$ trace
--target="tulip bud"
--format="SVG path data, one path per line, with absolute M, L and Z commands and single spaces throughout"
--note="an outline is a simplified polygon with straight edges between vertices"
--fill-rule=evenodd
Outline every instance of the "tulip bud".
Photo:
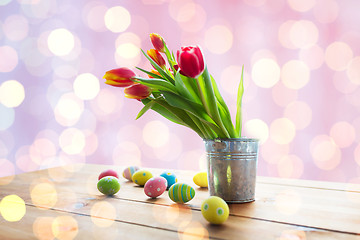
M 159 34 L 155 33 L 151 33 L 150 35 L 150 39 L 155 49 L 160 52 L 164 53 L 165 51 L 165 42 L 164 40 Z
M 166 67 L 166 63 L 164 59 L 161 55 L 159 51 L 155 49 L 151 49 L 147 51 L 147 53 L 151 58 L 153 60 L 163 69 Z
M 149 97 L 151 93 L 151 89 L 148 87 L 144 85 L 140 84 L 136 84 L 124 89 L 125 97 L 133 99 L 141 100 L 142 99 Z
M 135 84 L 131 79 L 137 75 L 134 72 L 128 68 L 124 67 L 120 68 L 111 70 L 106 72 L 103 78 L 106 79 L 105 83 L 112 86 L 119 87 L 127 87 Z
M 205 68 L 204 60 L 202 52 L 199 46 L 185 46 L 187 47 L 182 47 L 180 48 L 182 49 L 177 51 L 177 58 L 178 64 L 184 75 L 192 78 L 196 78 L 203 73 L 203 72 Z
M 151 70 L 151 73 L 158 75 L 160 78 L 161 76 L 161 74 L 159 72 L 155 70 Z M 149 79 L 150 78 L 155 78 L 153 76 L 148 74 Z

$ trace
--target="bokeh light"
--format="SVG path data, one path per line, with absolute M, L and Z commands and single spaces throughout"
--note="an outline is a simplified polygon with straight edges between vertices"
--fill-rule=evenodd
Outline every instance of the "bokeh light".
M 296 11 L 300 12 L 304 12 L 308 11 L 313 8 L 316 3 L 316 0 L 304 0 L 300 1 L 294 0 L 287 0 L 288 3 L 291 8 Z
M 73 34 L 68 30 L 64 28 L 60 28 L 52 31 L 51 32 L 48 37 L 48 47 L 49 49 L 54 55 L 59 56 L 64 56 L 69 54 L 73 49 L 75 44 L 75 40 Z
M 247 137 L 258 138 L 261 144 L 265 142 L 269 136 L 269 132 L 268 125 L 263 121 L 259 119 L 251 119 L 253 120 L 248 120 L 245 124 L 244 128 Z
M 186 32 L 192 32 L 194 33 L 201 30 L 204 26 L 206 23 L 206 16 L 207 18 L 206 12 L 201 5 L 190 2 L 189 3 L 183 4 L 179 7 L 177 15 L 177 21 L 182 30 Z
M 55 218 L 52 223 L 52 231 L 55 238 L 61 240 L 69 240 L 74 239 L 77 235 L 79 230 L 78 228 L 78 224 L 74 217 L 67 215 L 63 215 Z
M 6 178 L 2 178 L 0 181 L 0 186 L 2 185 L 6 185 L 10 183 L 14 179 L 15 175 L 15 167 L 13 163 L 6 159 L 2 158 L 0 158 L 0 178 L 2 177 L 9 176 Z
M 338 17 L 339 13 L 339 7 L 337 1 L 333 0 L 317 0 L 316 3 L 315 7 L 313 9 L 313 14 L 316 19 L 321 23 L 331 23 L 335 21 Z
M 157 121 L 151 121 L 147 123 L 146 124 L 143 130 L 143 138 L 145 143 L 152 147 L 157 148 L 162 146 L 166 144 L 169 140 L 169 130 L 167 125 L 160 121 L 155 120 Z
M 331 170 L 337 167 L 339 164 L 341 160 L 341 151 L 332 138 L 326 135 L 318 135 L 313 138 L 310 144 L 310 151 L 315 164 L 317 167 L 323 170 Z
M 338 147 L 343 148 L 349 147 L 355 140 L 355 129 L 350 123 L 343 121 L 339 122 L 337 122 L 331 127 L 330 131 L 330 135 Z
M 106 13 L 108 9 L 104 3 L 100 2 L 90 2 L 85 5 L 84 10 L 84 14 L 83 16 L 84 20 L 88 26 L 90 28 L 95 31 L 99 32 L 103 32 L 107 30 L 105 25 L 104 18 Z
M 61 134 L 59 138 L 59 144 L 62 150 L 66 153 L 70 155 L 78 154 L 82 152 L 84 148 L 86 143 L 85 136 L 79 129 L 73 128 L 69 128 L 64 130 Z
M 299 101 L 295 101 L 286 106 L 284 110 L 284 117 L 290 120 L 294 123 L 296 130 L 301 130 L 305 128 L 311 123 L 312 119 L 312 110 L 310 106 L 305 102 Z
M 111 31 L 115 33 L 124 32 L 129 26 L 131 22 L 131 16 L 128 10 L 123 7 L 119 6 L 118 6 L 110 8 L 106 12 L 104 18 L 105 24 L 107 28 Z
M 348 77 L 353 84 L 360 85 L 360 57 L 356 57 L 352 59 L 347 67 L 347 72 L 346 72 Z
M 54 185 L 50 183 L 42 182 L 43 183 L 38 183 L 33 186 L 31 190 L 31 197 L 32 203 L 36 206 L 40 208 L 44 208 L 48 209 L 54 207 L 58 200 L 58 195 Z
M 278 118 L 280 119 L 276 119 L 271 123 L 270 128 L 270 138 L 275 142 L 279 144 L 287 144 L 291 142 L 294 138 L 296 134 L 296 129 L 295 125 L 290 119 L 286 118 Z
M 283 65 L 281 72 L 281 79 L 285 86 L 291 89 L 300 89 L 302 88 L 309 82 L 310 78 L 310 72 L 307 66 L 304 62 L 297 60 L 291 60 L 289 61 Z
M 252 78 L 255 84 L 260 87 L 265 88 L 270 88 L 272 87 L 279 81 L 280 77 L 280 68 L 276 61 L 269 59 L 264 58 L 259 60 L 253 65 L 252 70 Z
M 25 97 L 25 90 L 22 84 L 19 82 L 15 80 L 10 80 L 3 82 L 0 86 L 0 103 L 1 103 L 7 107 L 12 108 L 17 107 L 24 101 Z
M 14 70 L 14 69 L 18 64 L 18 54 L 14 48 L 4 45 L 6 46 L 0 46 L 0 72 L 10 72 Z
M 55 218 L 51 217 L 50 217 L 41 216 L 36 218 L 33 224 L 33 232 L 37 239 L 42 240 L 54 239 L 54 235 L 52 231 L 52 224 Z
M 11 222 L 15 222 L 19 221 L 23 218 L 26 213 L 26 208 L 24 200 L 20 197 L 16 195 L 7 195 L 1 200 L 0 205 L 0 212 L 3 218 L 7 221 Z
M 353 52 L 349 45 L 343 42 L 338 41 L 332 43 L 326 48 L 325 55 L 325 61 L 329 68 L 335 71 L 342 71 L 346 69 L 353 56 Z
M 111 226 L 113 224 L 117 214 L 116 215 L 116 210 L 114 206 L 110 203 L 106 201 L 101 201 L 97 202 L 92 206 L 90 211 L 91 217 L 92 222 L 96 225 L 103 228 Z
M 28 21 L 24 16 L 20 15 L 10 15 L 10 16 L 6 18 L 2 26 L 3 27 L 3 31 L 6 37 L 11 40 L 14 41 L 19 41 L 24 39 L 28 34 L 29 29 L 29 25 Z
M 71 93 L 67 93 L 63 95 L 62 95 L 58 101 L 56 105 L 54 110 L 56 121 L 60 124 L 64 126 L 72 126 L 78 121 L 82 114 L 84 109 L 84 105 L 83 101 L 78 98 L 75 94 Z
M 85 100 L 89 100 L 95 98 L 99 92 L 100 88 L 100 86 L 99 81 L 97 77 L 90 73 L 84 73 L 77 76 L 73 84 L 74 90 L 75 95 L 81 99 Z
M 205 45 L 210 52 L 217 54 L 221 54 L 225 53 L 229 50 L 230 50 L 233 44 L 233 35 L 230 29 L 227 27 L 223 25 L 216 25 L 211 27 L 206 31 L 205 36 Z
M 293 45 L 294 46 L 298 48 L 306 48 L 311 46 L 317 43 L 319 34 L 316 26 L 313 22 L 306 20 L 301 20 L 293 23 L 290 29 L 289 34 L 289 38 Z

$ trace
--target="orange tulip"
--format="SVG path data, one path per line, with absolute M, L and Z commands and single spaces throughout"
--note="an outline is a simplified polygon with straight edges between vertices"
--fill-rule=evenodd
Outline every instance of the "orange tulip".
M 147 53 L 151 58 L 153 60 L 163 69 L 166 67 L 166 63 L 164 59 L 161 55 L 159 51 L 155 49 L 151 49 L 147 51 Z
M 155 33 L 151 33 L 150 35 L 150 39 L 155 49 L 160 52 L 164 53 L 165 51 L 165 44 L 164 40 L 159 34 Z
M 103 78 L 106 79 L 105 83 L 112 86 L 119 87 L 128 87 L 135 84 L 131 79 L 137 75 L 133 72 L 133 71 L 128 68 L 124 67 L 120 68 L 111 70 L 106 72 Z
M 135 99 L 139 100 L 144 99 L 150 96 L 151 93 L 151 89 L 148 87 L 144 85 L 140 84 L 136 84 L 124 89 L 124 94 L 125 92 L 125 97 L 133 99 Z
M 151 73 L 158 75 L 160 78 L 161 76 L 161 75 L 158 71 L 154 70 L 151 70 Z M 147 76 L 150 78 L 155 78 L 153 76 L 149 75 Z

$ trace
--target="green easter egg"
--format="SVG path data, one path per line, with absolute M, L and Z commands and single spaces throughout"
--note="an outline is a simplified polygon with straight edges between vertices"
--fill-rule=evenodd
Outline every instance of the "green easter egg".
M 120 189 L 120 184 L 118 178 L 111 176 L 107 176 L 102 178 L 98 181 L 97 187 L 100 192 L 106 195 L 112 195 L 117 193 Z

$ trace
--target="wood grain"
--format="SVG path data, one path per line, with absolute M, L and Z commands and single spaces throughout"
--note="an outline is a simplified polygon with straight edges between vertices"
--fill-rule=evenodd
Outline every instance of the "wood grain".
M 192 183 L 193 172 L 187 171 L 172 171 L 178 176 L 179 182 L 184 182 L 193 186 L 196 191 L 195 198 L 187 204 L 181 205 L 173 203 L 165 194 L 154 200 L 147 197 L 143 192 L 143 189 L 120 177 L 121 189 L 114 197 L 106 197 L 100 194 L 96 188 L 98 174 L 103 170 L 110 168 L 122 172 L 123 167 L 117 166 L 91 165 L 73 165 L 17 175 L 10 180 L 5 178 L 0 179 L 0 198 L 12 194 L 17 194 L 26 202 L 27 212 L 22 221 L 11 223 L 1 220 L 0 236 L 7 231 L 22 235 L 27 238 L 30 233 L 29 226 L 32 226 L 38 217 L 42 217 L 43 212 L 53 217 L 60 213 L 70 215 L 79 223 L 87 225 L 86 229 L 97 229 L 96 233 L 114 231 L 119 228 L 140 229 L 135 231 L 149 232 L 155 238 L 145 238 L 152 239 L 165 235 L 169 237 L 164 239 L 186 239 L 190 237 L 217 239 L 287 239 L 286 236 L 295 236 L 299 239 L 359 239 L 360 207 L 360 193 L 356 192 L 356 187 L 349 191 L 340 184 L 328 186 L 324 183 L 316 183 L 312 186 L 310 181 L 274 179 L 259 178 L 257 183 L 256 196 L 256 202 L 245 204 L 230 204 L 230 216 L 227 222 L 221 226 L 214 226 L 207 223 L 202 216 L 200 210 L 201 202 L 208 197 L 207 189 L 198 188 Z M 94 219 L 106 221 L 110 221 L 111 225 L 104 227 L 100 227 L 94 223 Z M 156 176 L 164 170 L 156 169 L 149 169 Z M 82 236 L 81 227 L 77 239 L 90 239 Z M 27 227 L 23 228 L 24 223 Z

